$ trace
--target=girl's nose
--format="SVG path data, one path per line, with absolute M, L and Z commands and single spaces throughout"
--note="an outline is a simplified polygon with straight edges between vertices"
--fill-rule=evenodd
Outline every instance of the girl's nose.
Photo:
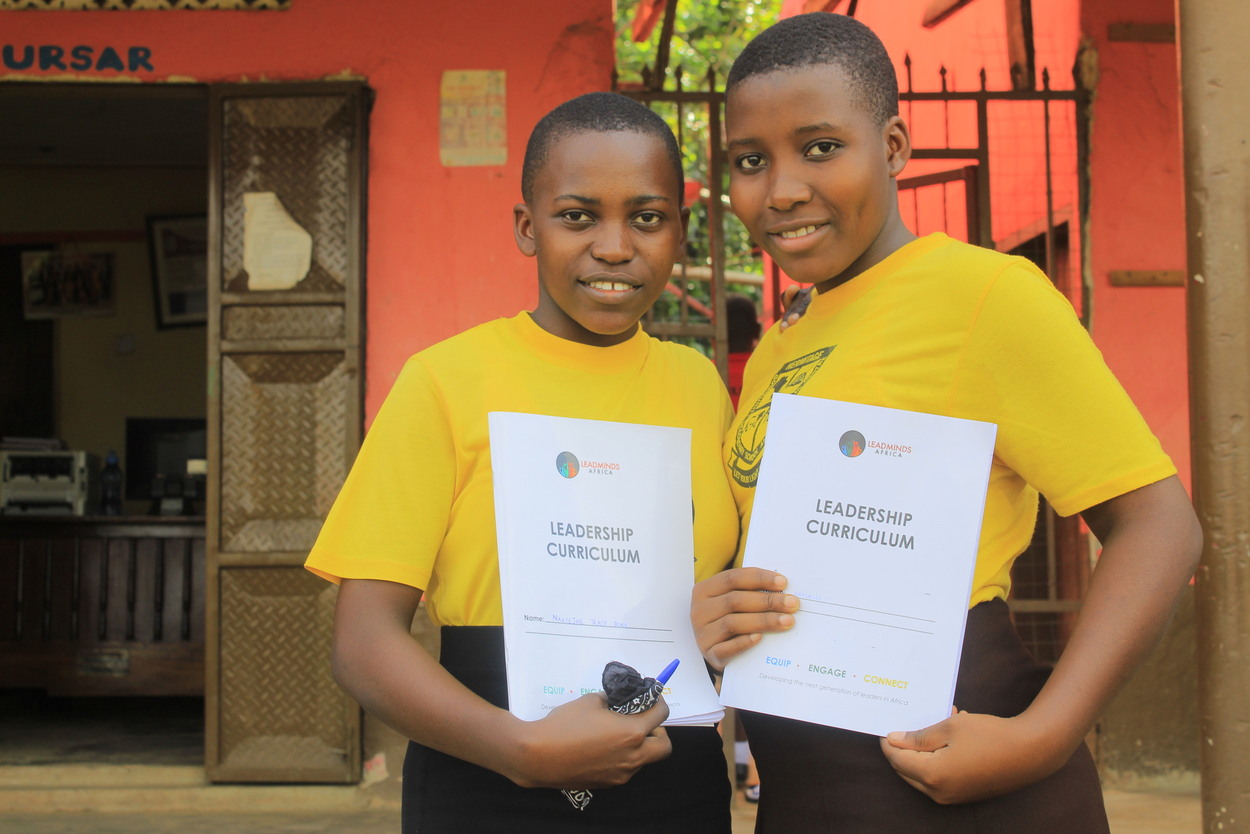
M 812 196 L 810 188 L 806 182 L 787 168 L 775 164 L 769 183 L 769 188 L 767 196 L 769 208 L 781 211 L 786 211 L 810 201 Z
M 596 259 L 609 264 L 616 264 L 629 261 L 633 257 L 634 248 L 627 228 L 611 223 L 602 223 L 591 247 L 591 254 Z

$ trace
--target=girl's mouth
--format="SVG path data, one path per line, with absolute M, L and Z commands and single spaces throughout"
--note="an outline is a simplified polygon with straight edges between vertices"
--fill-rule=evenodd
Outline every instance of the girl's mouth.
M 787 240 L 797 239 L 814 233 L 818 230 L 818 225 L 808 225 L 798 229 L 785 231 L 776 233 L 777 236 Z

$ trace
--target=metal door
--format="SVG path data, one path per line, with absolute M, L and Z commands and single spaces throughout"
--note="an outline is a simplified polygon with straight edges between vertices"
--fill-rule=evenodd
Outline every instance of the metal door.
M 362 431 L 362 336 L 364 201 L 369 90 L 353 83 L 228 85 L 212 89 L 210 119 L 208 454 L 210 458 L 207 548 L 206 767 L 211 780 L 222 782 L 357 782 L 360 774 L 360 709 L 333 682 L 328 664 L 335 589 L 301 567 L 358 448 Z

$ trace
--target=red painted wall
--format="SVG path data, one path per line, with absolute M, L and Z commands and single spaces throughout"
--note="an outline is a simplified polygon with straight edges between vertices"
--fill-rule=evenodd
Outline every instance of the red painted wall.
M 363 78 L 378 93 L 370 124 L 367 279 L 367 415 L 373 416 L 408 354 L 472 325 L 532 305 L 536 297 L 532 264 L 517 253 L 511 233 L 511 208 L 519 199 L 520 167 L 528 132 L 546 110 L 575 94 L 609 88 L 613 54 L 612 0 L 479 0 L 470 4 L 453 0 L 295 0 L 287 11 L 0 12 L 0 45 L 11 45 L 18 60 L 25 46 L 59 45 L 67 56 L 75 45 L 119 49 L 123 62 L 131 46 L 151 50 L 150 71 L 72 71 L 0 68 L 0 80 L 114 80 L 210 82 L 314 80 L 335 77 Z M 439 82 L 445 69 L 501 69 L 507 72 L 508 162 L 501 166 L 443 168 L 438 154 Z
M 1111 42 L 1107 34 L 1110 22 L 1174 23 L 1173 0 L 1087 0 L 1082 7 L 1081 27 L 1098 54 L 1098 71 L 1091 136 L 1091 205 L 1089 228 L 1094 286 L 1093 335 L 1110 365 L 1144 414 L 1188 484 L 1190 463 L 1185 290 L 1178 287 L 1111 287 L 1110 270 L 1186 269 L 1186 239 L 1177 64 L 1174 44 Z

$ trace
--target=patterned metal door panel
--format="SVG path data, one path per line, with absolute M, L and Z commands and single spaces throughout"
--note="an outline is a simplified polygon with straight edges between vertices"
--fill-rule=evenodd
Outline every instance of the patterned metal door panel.
M 323 636 L 332 628 L 335 596 L 334 586 L 298 567 L 234 568 L 221 573 L 220 649 L 223 660 L 219 678 L 221 710 L 218 737 L 220 769 L 239 781 L 269 781 L 275 779 L 275 764 L 280 764 L 282 782 L 341 782 L 348 767 L 351 748 L 360 744 L 356 733 L 342 731 L 356 709 L 346 702 L 331 675 Z
M 363 223 L 368 90 L 357 83 L 231 85 L 215 88 L 212 95 L 210 200 L 209 435 L 210 476 L 208 513 L 207 766 L 210 779 L 221 782 L 356 782 L 360 776 L 360 711 L 329 676 L 329 652 L 336 589 L 300 567 L 353 460 L 362 435 L 362 361 Z M 267 281 L 258 289 L 247 268 L 283 251 L 245 206 L 260 197 L 279 209 L 280 220 L 306 242 L 307 271 L 292 273 L 282 289 Z
M 344 444 L 358 422 L 356 398 L 351 395 L 354 380 L 342 353 L 307 353 L 238 354 L 222 356 L 222 428 L 220 541 L 223 552 L 306 552 L 311 549 L 322 522 L 347 473 L 351 458 L 344 455 Z

